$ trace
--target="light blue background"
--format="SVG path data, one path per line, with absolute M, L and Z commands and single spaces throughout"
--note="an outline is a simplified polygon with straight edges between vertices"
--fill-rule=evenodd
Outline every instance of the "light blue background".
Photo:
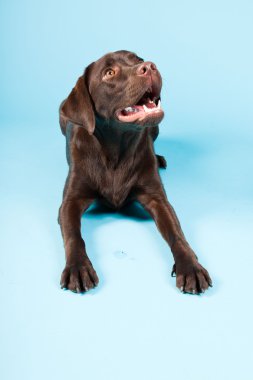
M 253 83 L 252 26 L 253 10 L 252 1 L 159 1 L 129 2 L 41 1 L 2 1 L 0 6 L 1 50 L 1 264 L 0 269 L 1 317 L 1 380 L 52 380 L 58 379 L 155 380 L 180 379 L 199 380 L 252 379 L 252 269 L 253 263 L 252 240 L 253 161 L 252 152 L 252 91 Z M 157 152 L 166 156 L 169 168 L 161 174 L 169 199 L 176 209 L 185 233 L 203 265 L 207 267 L 213 279 L 214 287 L 202 296 L 183 295 L 175 288 L 175 279 L 169 276 L 173 262 L 171 253 L 158 232 L 153 221 L 124 215 L 89 212 L 83 219 L 83 230 L 88 252 L 100 278 L 100 287 L 86 295 L 77 295 L 60 289 L 59 282 L 64 263 L 64 253 L 61 235 L 56 219 L 67 170 L 65 158 L 65 143 L 58 124 L 58 105 L 71 89 L 85 66 L 105 53 L 120 49 L 129 49 L 156 63 L 164 79 L 162 102 L 166 114 L 156 146 Z

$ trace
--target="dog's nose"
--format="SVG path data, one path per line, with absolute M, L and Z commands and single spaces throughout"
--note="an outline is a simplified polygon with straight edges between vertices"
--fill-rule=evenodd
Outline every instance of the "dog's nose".
M 137 71 L 137 75 L 142 76 L 150 75 L 153 71 L 153 73 L 157 71 L 156 65 L 152 62 L 148 61 L 143 63 L 138 67 Z

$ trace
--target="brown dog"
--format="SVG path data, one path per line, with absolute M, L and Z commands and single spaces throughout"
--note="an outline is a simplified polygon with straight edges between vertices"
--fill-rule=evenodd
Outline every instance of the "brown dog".
M 118 51 L 106 55 L 88 66 L 65 101 L 60 105 L 60 125 L 67 142 L 67 158 L 69 165 L 69 171 L 64 190 L 62 204 L 59 211 L 59 217 L 66 253 L 66 265 L 61 278 L 61 286 L 76 292 L 86 291 L 98 285 L 98 277 L 87 255 L 84 242 L 81 236 L 80 223 L 82 213 L 96 200 L 101 200 L 111 207 L 118 209 L 130 201 L 136 200 L 149 212 L 154 219 L 162 235 L 171 247 L 175 262 L 172 272 L 176 274 L 176 285 L 182 291 L 195 294 L 203 292 L 212 284 L 208 272 L 199 264 L 195 254 L 185 239 L 175 212 L 168 201 L 158 173 L 158 166 L 166 168 L 166 160 L 161 156 L 155 156 L 153 142 L 158 134 L 158 125 L 163 118 L 164 114 L 161 108 L 160 97 L 162 82 L 161 76 L 154 63 L 144 61 L 133 53 L 126 51 Z

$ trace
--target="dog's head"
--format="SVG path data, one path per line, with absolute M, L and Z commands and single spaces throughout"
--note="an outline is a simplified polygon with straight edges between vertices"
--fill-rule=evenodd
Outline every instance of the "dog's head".
M 95 116 L 97 115 L 102 118 L 115 121 L 119 123 L 129 123 L 144 126 L 151 126 L 158 125 L 163 118 L 164 114 L 161 108 L 160 95 L 162 84 L 161 76 L 155 64 L 149 61 L 145 61 L 132 52 L 126 51 L 119 51 L 107 54 L 87 67 L 83 75 L 78 80 L 75 86 L 68 97 L 62 104 L 60 108 L 60 121 L 61 127 L 64 133 L 68 120 L 84 126 L 91 135 L 95 127 Z

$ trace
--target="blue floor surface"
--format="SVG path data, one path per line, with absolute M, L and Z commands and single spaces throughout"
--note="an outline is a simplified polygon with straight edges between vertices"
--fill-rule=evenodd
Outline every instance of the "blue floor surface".
M 64 251 L 59 228 L 56 219 L 67 168 L 64 155 L 64 139 L 57 128 L 46 128 L 41 139 L 42 126 L 27 125 L 6 125 L 1 142 L 2 182 L 4 191 L 1 200 L 1 337 L 2 342 L 1 363 L 3 379 L 53 379 L 86 378 L 116 380 L 134 379 L 161 380 L 170 378 L 183 379 L 251 379 L 252 339 L 252 311 L 251 290 L 253 258 L 252 253 L 252 166 L 250 141 L 241 139 L 224 142 L 226 137 L 214 134 L 211 141 L 219 141 L 219 146 L 210 142 L 210 137 L 161 137 L 156 144 L 156 151 L 166 156 L 168 167 L 161 175 L 169 198 L 179 215 L 185 234 L 197 253 L 200 261 L 209 271 L 213 279 L 214 287 L 201 296 L 182 295 L 175 287 L 175 279 L 170 277 L 173 260 L 169 249 L 158 232 L 153 221 L 140 209 L 132 206 L 121 214 L 107 212 L 94 206 L 82 219 L 82 230 L 87 246 L 87 250 L 100 278 L 99 287 L 87 294 L 81 296 L 59 288 L 60 275 L 64 265 Z

